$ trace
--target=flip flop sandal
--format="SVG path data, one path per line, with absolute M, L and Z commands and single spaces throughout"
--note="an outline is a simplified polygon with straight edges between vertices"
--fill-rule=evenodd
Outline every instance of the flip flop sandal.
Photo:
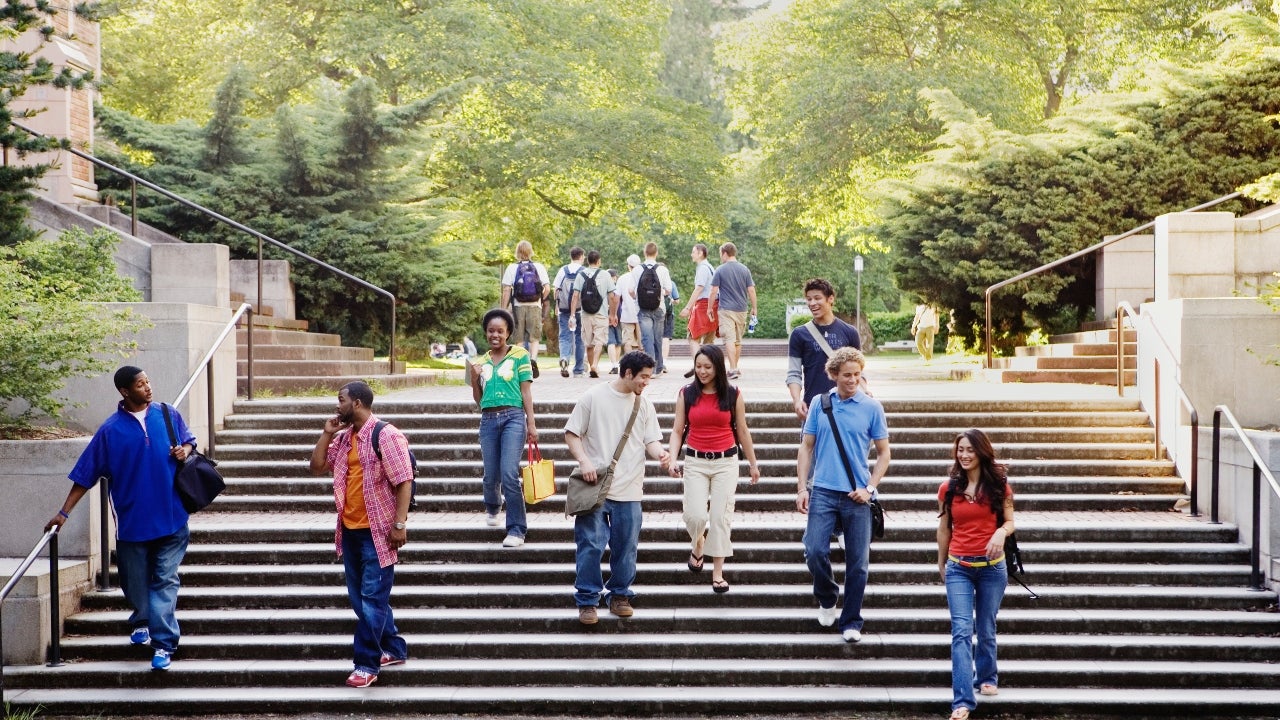
M 724 593 L 729 592 L 730 586 L 726 579 L 722 579 L 712 580 L 712 588 L 715 593 Z
M 967 720 L 970 716 L 970 710 L 967 708 L 961 707 L 953 710 L 949 720 Z
M 993 696 L 998 695 L 998 688 L 995 684 L 985 683 L 980 686 L 979 694 L 986 696 Z
M 687 563 L 688 569 L 692 572 L 700 572 L 703 570 L 704 556 L 695 554 L 691 552 Z

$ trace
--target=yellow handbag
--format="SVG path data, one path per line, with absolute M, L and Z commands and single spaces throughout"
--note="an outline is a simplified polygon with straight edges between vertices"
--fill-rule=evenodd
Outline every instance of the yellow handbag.
M 555 481 L 553 460 L 543 459 L 536 441 L 529 443 L 527 450 L 528 464 L 521 469 L 522 476 L 524 497 L 527 504 L 535 504 L 555 494 Z

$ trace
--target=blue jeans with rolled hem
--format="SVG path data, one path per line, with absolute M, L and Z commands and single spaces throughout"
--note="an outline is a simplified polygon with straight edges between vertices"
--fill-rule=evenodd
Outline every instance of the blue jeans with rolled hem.
M 573 361 L 573 374 L 578 375 L 584 374 L 586 370 L 585 361 L 585 348 L 582 341 L 581 330 L 581 312 L 573 313 L 575 321 L 574 329 L 570 332 L 569 325 L 570 311 L 558 310 L 559 344 L 559 358 Z
M 500 510 L 505 498 L 506 510 L 506 527 L 508 534 L 523 537 L 527 534 L 526 510 L 520 474 L 520 463 L 527 435 L 526 418 L 523 408 L 508 408 L 494 411 L 482 411 L 479 434 L 483 463 L 483 501 L 487 512 L 492 515 Z
M 608 590 L 606 600 L 615 595 L 630 599 L 636 593 L 630 588 L 635 579 L 638 542 L 642 521 L 641 503 L 637 501 L 622 501 L 606 500 L 602 507 L 591 513 L 575 517 L 574 533 L 576 548 L 576 572 L 574 601 L 579 606 L 599 606 L 602 590 Z M 601 563 L 606 546 L 610 551 L 610 576 L 607 584 L 603 579 Z
M 806 563 L 813 577 L 814 595 L 824 609 L 834 607 L 838 601 L 839 587 L 835 580 L 830 559 L 830 538 L 837 527 L 842 528 L 845 541 L 845 599 L 838 625 L 840 632 L 849 629 L 862 630 L 864 623 L 861 612 L 868 575 L 871 532 L 870 504 L 857 503 L 845 493 L 815 486 L 811 491 L 806 528 L 803 538 Z
M 662 353 L 662 343 L 665 321 L 665 311 L 661 308 L 653 310 L 639 310 L 638 318 L 642 349 L 655 359 L 655 373 L 665 369 L 664 359 Z
M 148 627 L 153 648 L 173 652 L 178 648 L 180 631 L 175 612 L 180 583 L 178 569 L 187 549 L 190 529 L 184 525 L 177 533 L 152 540 L 137 542 L 117 541 L 117 562 L 122 590 L 134 610 L 129 619 L 131 628 Z
M 349 529 L 344 527 L 342 534 L 343 559 L 349 602 L 357 617 L 357 624 L 353 642 L 355 669 L 375 675 L 379 674 L 383 652 L 397 659 L 407 658 L 407 642 L 398 634 L 389 600 L 394 581 L 394 565 L 381 568 L 370 529 Z
M 951 619 L 951 646 L 953 697 L 952 708 L 976 708 L 975 688 L 985 684 L 998 685 L 996 630 L 996 618 L 1007 584 L 1007 570 L 1004 560 L 993 566 L 975 568 L 962 566 L 949 560 L 945 567 L 945 583 Z M 986 557 L 965 557 L 961 558 L 968 561 L 987 559 Z

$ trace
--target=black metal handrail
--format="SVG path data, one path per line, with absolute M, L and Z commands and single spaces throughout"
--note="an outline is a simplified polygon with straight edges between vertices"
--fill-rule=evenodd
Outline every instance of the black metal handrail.
M 265 242 L 310 262 L 389 299 L 391 305 L 389 347 L 389 374 L 396 374 L 395 351 L 397 297 L 391 292 L 292 247 L 148 181 L 132 173 L 70 146 L 60 148 L 97 166 L 127 178 L 130 182 L 131 194 L 131 234 L 137 237 L 137 187 L 141 185 L 230 227 L 245 233 L 257 239 L 257 301 L 260 309 L 263 296 L 263 243 Z M 11 125 L 36 137 L 53 139 L 18 123 L 10 121 Z M 247 329 L 252 336 L 252 323 Z
M 992 346 L 992 296 L 995 291 L 1009 285 L 1034 276 L 1076 259 L 1083 257 L 1111 244 L 1132 236 L 1144 230 L 1154 227 L 1157 221 L 1153 220 L 1119 235 L 1104 240 L 1091 246 L 1003 281 L 997 283 L 987 288 L 984 295 L 985 313 L 985 332 L 986 356 L 985 367 L 989 370 L 992 366 L 993 351 Z M 1240 197 L 1241 192 L 1234 192 L 1208 202 L 1187 209 L 1180 212 L 1193 212 L 1209 208 Z
M 50 573 L 49 578 L 50 606 L 50 643 L 47 650 L 47 666 L 52 667 L 61 666 L 60 643 L 60 600 L 58 548 L 58 536 L 59 526 L 55 525 L 45 532 L 0 592 L 0 608 L 5 599 L 17 585 L 43 549 L 47 546 L 49 550 Z M 4 703 L 3 664 L 3 633 L 0 631 L 0 703 Z
M 1179 372 L 1175 375 L 1174 383 L 1178 399 L 1188 411 L 1191 425 L 1190 506 L 1190 515 L 1197 518 L 1200 514 L 1198 508 L 1198 459 L 1199 419 L 1197 410 L 1181 384 L 1180 377 L 1180 367 Z M 1117 306 L 1117 333 L 1116 337 L 1117 355 L 1118 392 L 1123 396 L 1123 349 L 1124 323 L 1125 317 L 1145 319 L 1153 334 L 1161 343 L 1169 354 L 1173 356 L 1172 348 L 1149 316 L 1138 313 L 1128 301 L 1120 301 Z M 1153 358 L 1154 374 L 1153 380 L 1155 389 L 1154 398 L 1154 457 L 1158 460 L 1162 454 L 1161 427 L 1162 423 L 1161 402 L 1160 363 L 1159 358 Z
M 206 375 L 208 399 L 207 412 L 209 436 L 206 448 L 206 456 L 214 457 L 216 445 L 213 432 L 215 420 L 214 385 L 214 371 L 212 362 L 215 354 L 232 331 L 234 331 L 240 318 L 247 315 L 247 324 L 252 325 L 253 307 L 247 303 L 243 303 L 235 312 L 187 380 L 185 384 L 171 404 L 176 407 L 184 400 L 203 371 Z M 250 363 L 248 379 L 248 398 L 252 400 L 252 387 L 253 383 L 252 364 Z M 249 337 L 248 355 L 252 358 L 252 333 L 248 333 Z
M 1220 442 L 1221 418 L 1225 416 L 1252 459 L 1252 498 L 1251 559 L 1250 589 L 1260 591 L 1265 590 L 1260 560 L 1261 528 L 1261 478 L 1265 476 L 1276 498 L 1280 501 L 1280 484 L 1262 460 L 1255 447 L 1227 406 L 1219 405 L 1214 407 L 1212 453 L 1212 522 L 1218 522 L 1220 466 Z

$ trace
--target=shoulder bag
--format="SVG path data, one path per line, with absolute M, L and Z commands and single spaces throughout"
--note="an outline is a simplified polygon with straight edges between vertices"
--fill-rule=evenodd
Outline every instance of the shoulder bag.
M 829 393 L 822 393 L 821 398 L 823 412 L 827 415 L 840 456 L 852 485 L 855 489 L 857 481 L 834 416 L 833 407 Z M 872 539 L 883 539 L 885 534 L 885 526 L 883 506 L 874 494 L 870 502 L 872 526 Z
M 592 513 L 602 506 L 610 489 L 615 467 L 629 438 L 641 405 L 641 398 L 637 395 L 635 399 L 632 412 L 616 448 L 611 462 L 603 472 L 597 471 L 597 483 L 591 484 L 582 479 L 581 466 L 574 469 L 569 476 L 566 492 L 566 506 L 565 511 L 567 516 L 575 516 Z
M 187 456 L 184 462 L 180 463 L 175 472 L 174 486 L 184 508 L 189 513 L 197 512 L 210 504 L 225 488 L 225 481 L 217 470 L 215 462 L 194 448 Z M 161 403 L 163 413 L 171 447 L 177 446 L 178 442 L 172 422 L 169 405 Z

